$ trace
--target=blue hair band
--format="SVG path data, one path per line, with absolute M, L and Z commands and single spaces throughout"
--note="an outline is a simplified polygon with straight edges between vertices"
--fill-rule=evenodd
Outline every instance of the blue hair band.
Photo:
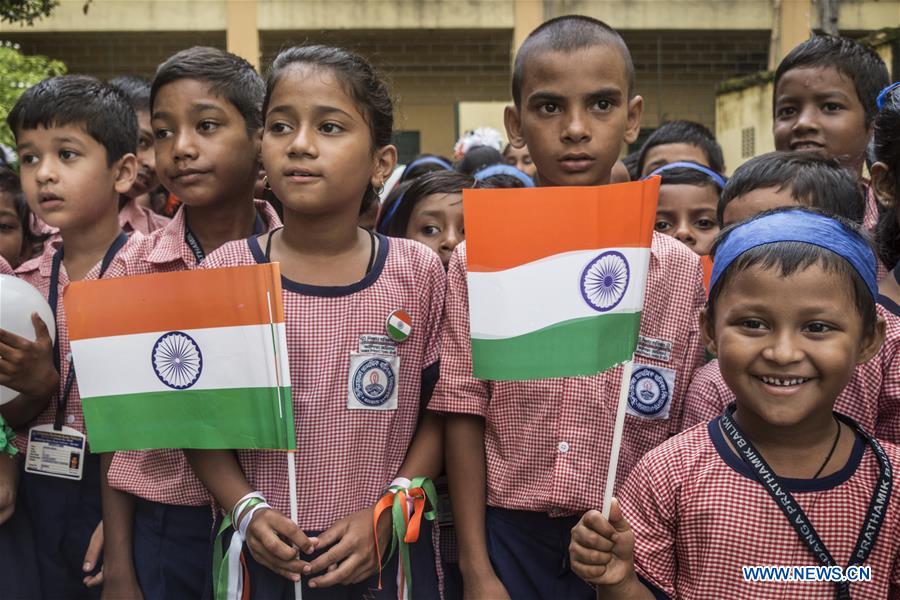
M 711 290 L 731 264 L 747 251 L 766 244 L 780 242 L 800 242 L 826 249 L 845 259 L 859 274 L 874 299 L 878 296 L 875 254 L 863 238 L 834 219 L 802 209 L 791 209 L 748 220 L 735 227 L 716 247 L 713 269 L 710 280 Z
M 477 171 L 473 174 L 473 178 L 477 181 L 481 181 L 497 175 L 504 175 L 513 177 L 520 181 L 527 188 L 531 188 L 535 187 L 533 180 L 526 174 L 520 170 L 510 165 L 500 164 L 490 165 Z
M 412 161 L 411 163 L 406 166 L 403 173 L 400 178 L 400 181 L 405 181 L 407 174 L 411 172 L 414 168 L 422 165 L 431 164 L 439 166 L 443 168 L 443 170 L 452 171 L 454 167 L 446 160 L 436 156 L 424 156 Z
M 667 171 L 678 168 L 684 168 L 693 170 L 707 175 L 720 189 L 724 189 L 727 180 L 722 175 L 707 167 L 690 161 L 678 161 L 663 165 L 650 173 L 641 179 L 646 179 L 652 176 L 659 175 Z
M 395 202 L 391 206 L 385 216 L 378 223 L 376 228 L 377 232 L 387 235 L 387 226 L 388 224 L 396 213 L 404 198 L 405 194 L 408 190 L 404 190 L 397 198 Z
M 883 109 L 886 103 L 888 98 L 892 93 L 896 89 L 900 86 L 900 81 L 898 81 L 889 85 L 881 90 L 876 99 L 876 105 L 879 110 Z

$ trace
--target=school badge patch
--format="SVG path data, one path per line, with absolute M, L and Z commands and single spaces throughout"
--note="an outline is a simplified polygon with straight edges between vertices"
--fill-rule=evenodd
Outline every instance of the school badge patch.
M 395 410 L 397 406 L 398 389 L 397 380 L 397 374 L 399 370 L 399 357 L 352 353 L 348 386 L 348 409 Z
M 634 363 L 628 397 L 627 414 L 646 419 L 668 419 L 670 407 L 675 388 L 675 370 L 665 368 Z

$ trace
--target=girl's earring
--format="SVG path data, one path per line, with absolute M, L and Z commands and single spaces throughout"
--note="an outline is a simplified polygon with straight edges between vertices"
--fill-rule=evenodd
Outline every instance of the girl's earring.
M 380 185 L 375 188 L 375 192 L 378 197 L 381 198 L 385 188 L 383 181 Z
M 264 191 L 270 192 L 271 188 L 268 180 L 267 175 L 264 175 Z

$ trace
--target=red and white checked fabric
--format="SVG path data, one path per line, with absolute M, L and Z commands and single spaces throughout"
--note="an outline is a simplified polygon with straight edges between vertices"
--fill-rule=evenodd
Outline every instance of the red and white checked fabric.
M 900 318 L 876 304 L 877 313 L 885 318 L 886 324 L 885 342 L 878 354 L 870 360 L 857 367 L 850 381 L 835 401 L 834 410 L 851 417 L 867 431 L 873 432 L 881 438 L 894 443 L 900 443 Z M 722 378 L 717 360 L 713 360 L 696 372 L 690 386 L 685 403 L 683 424 L 685 428 L 708 421 L 719 416 L 730 403 L 734 402 L 734 395 Z
M 485 446 L 487 462 L 487 504 L 496 507 L 543 512 L 556 516 L 568 515 L 601 505 L 622 375 L 622 366 L 595 376 L 509 382 L 497 382 L 475 379 L 472 374 L 468 295 L 466 281 L 466 251 L 464 243 L 457 246 L 449 266 L 440 378 L 429 408 L 438 412 L 474 414 L 485 418 Z M 649 420 L 627 414 L 617 477 L 618 484 L 645 453 L 681 430 L 682 405 L 687 385 L 702 359 L 699 330 L 699 313 L 705 300 L 701 268 L 697 256 L 674 238 L 654 233 L 640 335 L 673 344 L 669 361 L 636 356 L 636 362 L 675 370 L 676 378 L 668 419 Z
M 160 450 L 115 452 L 107 475 L 110 486 L 147 500 L 165 504 L 185 506 L 204 506 L 210 504 L 211 499 L 209 493 L 194 473 L 181 450 Z M 184 239 L 184 205 L 164 228 L 133 242 L 127 251 L 120 252 L 108 271 L 111 276 L 130 276 L 187 270 L 196 268 L 196 259 Z M 256 200 L 255 207 L 270 231 L 282 226 L 278 216 L 267 202 Z
M 135 200 L 131 199 L 119 210 L 119 224 L 123 231 L 130 235 L 135 232 L 147 235 L 166 226 L 170 222 L 169 218 L 155 213 L 146 207 L 137 204 Z
M 414 241 L 379 236 L 378 256 L 370 273 L 357 284 L 340 287 L 307 286 L 283 279 L 283 297 L 297 443 L 296 465 L 299 502 L 299 524 L 304 530 L 321 531 L 343 517 L 375 504 L 396 475 L 411 443 L 422 407 L 420 401 L 422 371 L 437 364 L 440 351 L 441 315 L 444 299 L 445 273 L 436 253 Z M 385 335 L 388 316 L 400 308 L 411 316 L 412 333 L 396 347 L 399 358 L 398 410 L 348 410 L 350 352 L 358 352 L 361 335 Z M 275 509 L 289 516 L 289 498 L 286 451 L 240 450 L 237 455 L 250 486 L 261 492 Z M 259 244 L 254 238 L 225 245 L 205 260 L 201 269 L 252 264 L 265 261 Z
M 29 429 L 35 426 L 54 423 L 59 398 L 64 389 L 69 370 L 69 362 L 67 358 L 71 350 L 63 301 L 63 291 L 70 281 L 64 264 L 60 268 L 58 287 L 58 304 L 56 318 L 56 333 L 60 356 L 59 386 L 42 412 L 32 421 L 17 431 L 15 443 L 19 450 L 25 452 Z M 63 241 L 57 236 L 45 244 L 42 254 L 20 265 L 15 271 L 15 275 L 35 287 L 47 299 L 49 294 L 53 257 Z M 63 424 L 86 434 L 76 375 L 67 403 Z M 100 261 L 85 275 L 84 280 L 96 280 L 100 272 Z M 119 252 L 126 252 L 132 240 Z M 103 278 L 109 278 L 113 276 L 107 271 Z
M 741 566 L 814 566 L 818 564 L 773 499 L 749 471 L 739 472 L 744 463 L 728 447 L 716 420 L 693 427 L 649 452 L 637 465 L 617 496 L 635 535 L 635 569 L 641 576 L 673 599 L 744 598 L 782 600 L 797 598 L 834 599 L 835 588 L 831 583 L 744 582 Z M 815 480 L 784 480 L 839 566 L 846 567 L 865 517 L 878 474 L 877 460 L 868 445 L 859 441 L 846 467 L 833 475 Z M 865 565 L 871 566 L 873 582 L 850 584 L 853 598 L 886 598 L 900 595 L 900 491 L 895 484 L 883 528 Z M 900 462 L 900 449 L 891 443 L 882 443 L 895 471 Z
M 14 270 L 7 261 L 7 260 L 0 255 L 0 274 L 5 275 L 16 275 Z

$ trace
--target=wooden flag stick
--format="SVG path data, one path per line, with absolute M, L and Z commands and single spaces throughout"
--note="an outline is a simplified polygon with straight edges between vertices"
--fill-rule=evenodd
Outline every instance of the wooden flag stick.
M 631 360 L 624 363 L 619 397 L 618 402 L 612 444 L 607 472 L 607 479 L 603 497 L 602 514 L 608 520 L 612 501 L 622 439 L 631 378 L 633 369 L 633 355 Z

